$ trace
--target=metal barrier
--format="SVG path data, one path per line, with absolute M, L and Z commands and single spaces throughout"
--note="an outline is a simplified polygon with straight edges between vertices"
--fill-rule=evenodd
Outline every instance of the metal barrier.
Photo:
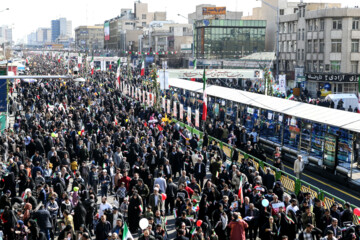
M 344 200 L 335 196 L 316 187 L 309 183 L 302 180 L 298 179 L 294 176 L 278 169 L 266 162 L 264 162 L 257 158 L 253 156 L 248 154 L 241 150 L 233 147 L 228 144 L 221 141 L 213 137 L 209 136 L 209 142 L 215 141 L 227 157 L 231 159 L 234 151 L 238 151 L 240 154 L 240 156 L 252 162 L 257 171 L 260 167 L 264 169 L 269 167 L 272 174 L 273 173 L 276 178 L 276 180 L 280 180 L 286 192 L 292 194 L 293 192 L 296 196 L 300 191 L 310 193 L 312 198 L 317 198 L 321 200 L 325 209 L 330 209 L 332 205 L 336 202 L 339 206 L 343 206 L 346 202 Z M 202 132 L 174 119 L 172 121 L 177 123 L 181 126 L 188 129 L 192 134 L 197 134 L 202 137 Z M 353 222 L 355 224 L 360 224 L 360 218 L 354 215 Z M 357 208 L 354 204 L 350 206 L 354 209 Z

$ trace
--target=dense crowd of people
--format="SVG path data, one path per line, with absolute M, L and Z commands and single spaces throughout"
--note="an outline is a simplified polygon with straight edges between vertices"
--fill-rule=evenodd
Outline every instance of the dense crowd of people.
M 233 145 L 249 152 L 258 145 L 256 133 L 246 133 L 245 129 L 236 128 L 232 125 L 206 125 L 207 132 L 201 140 L 176 124 L 163 120 L 165 114 L 126 96 L 115 86 L 115 68 L 113 72 L 96 72 L 89 81 L 77 83 L 71 80 L 43 80 L 32 84 L 25 83 L 17 84 L 11 94 L 11 115 L 15 120 L 14 125 L 6 129 L 1 138 L 2 176 L 0 183 L 2 194 L 0 198 L 0 216 L 3 238 L 7 240 L 82 239 L 132 239 L 130 232 L 140 240 L 167 239 L 221 240 L 255 239 L 259 236 L 262 240 L 299 239 L 359 239 L 360 227 L 341 228 L 352 222 L 353 214 L 349 203 L 342 207 L 334 204 L 331 209 L 324 209 L 322 202 L 301 191 L 298 196 L 287 194 L 270 170 L 256 169 L 251 161 L 242 157 L 235 151 L 230 160 L 216 144 L 208 139 L 208 135 L 223 135 L 224 131 L 230 132 L 224 140 L 230 141 Z M 48 56 L 31 55 L 28 74 L 36 75 L 53 74 L 59 75 L 67 72 L 62 63 Z M 138 70 L 132 72 L 133 79 L 127 79 L 124 72 L 122 79 L 129 83 L 142 81 Z M 175 225 L 168 224 L 168 217 L 175 216 Z M 281 154 L 275 152 L 274 156 L 281 160 Z M 171 230 L 176 230 L 175 236 L 170 234 Z M 140 224 L 144 218 L 146 225 Z

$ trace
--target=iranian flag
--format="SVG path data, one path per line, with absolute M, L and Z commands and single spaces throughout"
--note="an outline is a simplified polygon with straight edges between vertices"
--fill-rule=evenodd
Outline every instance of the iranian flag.
M 285 99 L 292 100 L 294 99 L 294 95 L 292 94 L 291 94 Z
M 145 76 L 145 65 L 144 60 L 142 60 L 141 73 L 140 75 L 143 76 Z
M 62 62 L 61 61 L 61 57 L 62 56 L 58 55 L 58 63 Z
M 204 68 L 203 77 L 203 107 L 202 120 L 205 121 L 206 121 L 207 115 L 207 102 L 206 85 L 206 73 Z
M 241 174 L 239 188 L 238 192 L 238 196 L 241 202 L 242 205 L 244 202 L 243 192 L 242 187 L 242 176 Z
M 29 64 L 28 59 L 27 57 L 26 60 L 26 64 Z
M 194 59 L 193 63 L 194 69 L 195 71 L 197 68 L 197 59 Z
M 122 240 L 134 239 L 132 236 L 131 232 L 130 231 L 127 226 L 126 222 L 125 221 L 124 225 L 122 237 Z
M 118 125 L 118 121 L 115 115 L 114 120 L 116 127 Z
M 78 68 L 80 69 L 82 65 L 82 58 L 80 53 L 79 52 L 78 59 Z
M 119 57 L 117 64 L 118 64 L 116 76 L 117 79 L 116 84 L 116 88 L 119 89 L 120 87 L 120 59 Z
M 92 55 L 92 58 L 90 62 L 91 70 L 91 75 L 95 74 L 94 73 L 94 58 Z
M 193 236 L 196 234 L 196 228 L 193 228 L 191 232 L 190 231 L 192 237 Z

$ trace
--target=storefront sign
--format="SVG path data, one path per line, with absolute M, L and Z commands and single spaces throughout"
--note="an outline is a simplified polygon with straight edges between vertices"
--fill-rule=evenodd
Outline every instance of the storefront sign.
M 353 74 L 305 74 L 307 81 L 321 81 L 340 82 L 357 82 L 358 80 L 359 75 Z
M 203 7 L 202 11 L 203 13 L 203 15 L 226 15 L 226 7 Z
M 283 93 L 286 93 L 286 76 L 285 74 L 283 75 L 279 75 L 279 91 Z

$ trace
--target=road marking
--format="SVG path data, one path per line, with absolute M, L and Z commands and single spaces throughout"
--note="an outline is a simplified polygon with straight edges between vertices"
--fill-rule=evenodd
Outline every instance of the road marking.
M 302 174 L 305 176 L 311 179 L 320 183 L 333 189 L 346 195 L 359 201 L 360 201 L 360 198 L 346 192 L 331 185 L 326 183 L 311 176 L 306 174 Z M 283 164 L 285 167 L 293 171 L 293 168 L 285 164 Z M 275 162 L 270 158 L 266 158 L 268 159 L 273 162 Z

